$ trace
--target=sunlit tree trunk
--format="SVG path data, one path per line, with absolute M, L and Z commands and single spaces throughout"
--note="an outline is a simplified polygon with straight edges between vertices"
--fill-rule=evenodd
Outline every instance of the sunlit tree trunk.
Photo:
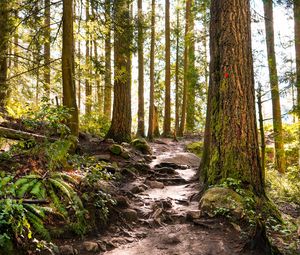
M 9 35 L 9 1 L 7 0 L 1 0 L 0 3 L 0 112 L 5 110 L 8 94 L 7 72 L 8 66 L 7 56 L 9 44 L 8 45 Z
M 278 79 L 277 70 L 275 50 L 274 40 L 273 5 L 273 0 L 264 0 L 264 12 L 265 20 L 266 38 L 267 52 L 269 72 L 271 92 L 272 102 L 273 120 L 273 124 L 275 147 L 275 152 L 276 168 L 280 173 L 284 173 L 286 165 L 285 159 L 284 144 L 283 140 L 282 123 L 281 115 L 280 98 Z
M 131 42 L 132 38 L 131 29 L 130 12 L 128 2 L 127 0 L 115 0 L 114 3 L 114 64 L 114 93 L 113 114 L 111 126 L 106 137 L 114 139 L 117 142 L 129 142 L 131 139 L 131 71 Z
M 137 136 L 145 137 L 145 129 L 144 110 L 144 48 L 143 43 L 144 45 L 143 24 L 144 20 L 143 17 L 142 0 L 138 0 L 138 123 Z
M 154 89 L 155 83 L 154 78 L 154 74 L 155 46 L 155 0 L 152 0 L 151 9 L 152 7 L 151 16 L 151 40 L 150 59 L 150 93 L 149 98 L 150 96 L 149 109 L 149 117 L 148 132 L 148 136 L 149 140 L 152 140 L 154 136 Z
M 89 26 L 90 16 L 90 10 L 89 12 L 90 7 L 89 0 L 86 0 L 86 57 L 85 55 L 86 61 L 86 68 L 85 77 L 86 75 L 85 84 L 85 113 L 86 115 L 90 115 L 91 114 L 92 102 L 92 94 L 90 80 L 90 67 L 91 69 L 90 60 L 90 41 L 91 43 L 90 36 Z
M 164 124 L 163 135 L 166 136 L 170 136 L 171 132 L 171 81 L 170 60 L 170 0 L 165 0 L 165 103 L 164 120 Z
M 71 115 L 67 123 L 73 136 L 78 137 L 78 126 L 79 122 L 78 117 L 78 111 L 76 101 L 76 93 L 74 77 L 74 45 L 73 22 L 73 0 L 63 0 L 63 35 L 62 58 L 62 69 L 63 91 L 63 104 L 66 108 L 70 110 Z
M 179 11 L 179 7 L 176 11 L 176 53 L 175 80 L 175 122 L 175 131 L 177 135 L 179 131 L 179 89 L 180 84 L 179 83 L 179 44 L 180 28 Z
M 50 94 L 50 81 L 51 77 L 50 72 L 50 56 L 51 52 L 50 47 L 50 39 L 51 41 L 50 32 L 51 34 L 50 25 L 50 8 L 51 2 L 50 0 L 46 0 L 44 1 L 45 15 L 45 20 L 44 22 L 45 26 L 44 39 L 44 65 L 45 63 L 44 72 L 44 96 L 48 98 L 49 98 Z
M 111 70 L 111 18 L 111 7 L 110 0 L 105 0 L 105 24 L 106 28 L 105 39 L 105 75 L 104 102 L 104 113 L 106 117 L 110 120 L 111 119 L 112 91 Z

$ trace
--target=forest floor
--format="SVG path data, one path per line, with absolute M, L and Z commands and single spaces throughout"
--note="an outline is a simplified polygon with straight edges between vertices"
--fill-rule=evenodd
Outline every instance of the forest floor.
M 202 217 L 198 208 L 199 200 L 198 193 L 200 189 L 197 175 L 200 159 L 194 154 L 186 152 L 186 144 L 192 142 L 191 140 L 175 142 L 170 139 L 161 139 L 150 144 L 153 151 L 152 160 L 149 164 L 150 168 L 142 174 L 140 173 L 121 184 L 118 188 L 119 197 L 117 202 L 122 205 L 118 210 L 122 214 L 124 221 L 117 220 L 107 228 L 106 232 L 96 235 L 95 233 L 81 240 L 76 239 L 60 242 L 60 249 L 63 254 L 73 254 L 138 255 L 147 254 L 158 255 L 218 255 L 253 254 L 257 255 L 266 253 L 256 251 L 244 250 L 246 240 L 243 236 L 243 232 L 238 226 L 223 219 Z

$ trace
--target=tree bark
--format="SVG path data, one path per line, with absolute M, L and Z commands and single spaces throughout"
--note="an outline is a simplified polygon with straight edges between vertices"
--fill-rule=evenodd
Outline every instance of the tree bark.
M 179 134 L 179 106 L 179 85 L 180 87 L 179 80 L 179 41 L 180 31 L 179 33 L 180 28 L 179 11 L 179 7 L 176 11 L 176 53 L 175 80 L 175 122 L 175 129 L 176 135 Z
M 72 135 L 78 138 L 78 132 L 79 132 L 78 128 L 79 124 L 78 115 L 78 110 L 76 102 L 76 93 L 74 77 L 74 44 L 73 21 L 73 0 L 63 0 L 63 35 L 62 58 L 62 68 L 63 90 L 63 104 L 66 108 L 70 110 L 71 117 L 68 120 L 67 124 L 70 129 Z
M 209 87 L 207 115 L 203 157 L 201 167 L 205 179 L 204 180 L 207 186 L 220 183 L 227 178 L 233 178 L 241 181 L 243 187 L 252 190 L 259 196 L 264 195 L 264 185 L 260 162 L 259 151 L 258 137 L 256 125 L 255 106 L 254 80 L 251 41 L 251 32 L 250 5 L 249 0 L 240 0 L 234 1 L 226 0 L 222 1 L 216 0 L 212 0 L 211 4 L 210 43 L 210 82 Z
M 50 14 L 50 9 L 51 1 L 49 0 L 45 0 L 44 2 L 45 14 L 44 12 L 45 17 L 45 21 L 44 22 L 45 26 L 44 39 L 45 40 L 44 45 L 44 63 L 46 64 L 44 69 L 44 96 L 48 98 L 50 97 L 50 85 L 51 79 L 50 68 L 50 64 L 45 63 L 50 63 L 51 59 L 51 54 L 50 43 L 51 39 Z
M 137 136 L 145 137 L 145 131 L 144 110 L 144 48 L 143 43 L 144 45 L 143 25 L 144 19 L 143 17 L 142 0 L 138 0 L 138 121 Z
M 0 3 L 0 57 L 0 112 L 5 110 L 7 101 L 8 93 L 9 87 L 8 89 L 7 77 L 8 65 L 7 60 L 7 56 L 9 44 L 8 45 L 9 35 L 9 1 L 7 0 L 2 0 Z
M 106 138 L 111 138 L 118 142 L 129 142 L 131 139 L 131 78 L 131 49 L 130 51 L 132 36 L 131 32 L 130 12 L 127 0 L 114 0 L 114 54 L 115 60 L 114 69 L 114 94 L 113 113 L 112 122 Z
M 149 115 L 148 134 L 148 140 L 152 140 L 154 136 L 154 89 L 155 85 L 154 76 L 154 70 L 155 50 L 155 0 L 152 0 L 151 9 L 152 7 L 151 16 L 151 35 L 150 64 L 150 92 L 149 99 L 150 97 L 149 104 Z
M 164 124 L 163 135 L 166 136 L 170 136 L 171 134 L 171 81 L 170 60 L 170 0 L 165 0 L 165 101 L 164 120 Z
M 90 115 L 91 114 L 92 102 L 92 94 L 90 80 L 90 71 L 91 67 L 90 62 L 90 41 L 91 43 L 90 36 L 89 26 L 90 16 L 90 11 L 89 13 L 90 6 L 89 1 L 91 0 L 86 0 L 86 57 L 85 55 L 86 61 L 86 70 L 85 77 L 86 75 L 85 84 L 85 113 L 86 115 Z
M 269 72 L 272 102 L 273 122 L 273 126 L 275 146 L 275 152 L 276 168 L 280 173 L 284 173 L 286 165 L 285 158 L 284 146 L 282 130 L 282 123 L 281 114 L 280 99 L 278 79 L 277 70 L 275 50 L 274 42 L 273 11 L 273 0 L 264 0 L 264 10 L 265 22 L 266 38 L 267 52 Z
M 184 75 L 183 96 L 182 103 L 181 116 L 181 120 L 179 132 L 179 136 L 183 136 L 185 129 L 186 120 L 187 104 L 187 97 L 189 82 L 188 78 L 189 66 L 189 61 L 190 43 L 190 36 L 191 36 L 190 32 L 191 4 L 191 0 L 186 0 L 186 7 L 185 22 L 186 20 L 185 29 L 185 38 L 184 59 Z
M 106 0 L 105 3 L 105 24 L 106 28 L 105 41 L 105 73 L 104 104 L 104 113 L 107 119 L 111 120 L 112 91 L 111 70 L 111 16 L 111 7 L 110 0 Z

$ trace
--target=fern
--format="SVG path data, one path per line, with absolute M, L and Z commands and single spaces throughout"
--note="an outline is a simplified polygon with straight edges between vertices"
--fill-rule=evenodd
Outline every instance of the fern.
M 50 239 L 50 235 L 48 231 L 45 227 L 43 222 L 44 218 L 42 215 L 33 213 L 32 211 L 28 210 L 27 211 L 27 217 L 29 221 L 33 227 L 34 230 L 43 238 L 49 241 Z
M 23 185 L 18 189 L 16 191 L 17 196 L 20 198 L 24 197 L 26 193 L 29 193 L 38 181 L 39 180 L 33 179 Z
M 35 197 L 39 199 L 44 199 L 46 196 L 46 190 L 41 181 L 38 181 L 33 187 L 31 191 L 30 190 L 30 194 L 31 194 Z

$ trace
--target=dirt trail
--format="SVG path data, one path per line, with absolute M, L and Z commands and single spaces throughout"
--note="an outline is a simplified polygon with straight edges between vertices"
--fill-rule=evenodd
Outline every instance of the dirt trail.
M 191 201 L 191 197 L 198 192 L 198 187 L 196 175 L 200 159 L 193 154 L 185 152 L 185 148 L 184 143 L 171 142 L 171 140 L 160 140 L 160 143 L 155 143 L 151 144 L 155 157 L 151 164 L 151 174 L 140 177 L 123 187 L 123 191 L 130 194 L 130 190 L 140 185 L 146 185 L 152 187 L 140 193 L 134 195 L 131 199 L 131 208 L 137 211 L 138 217 L 138 221 L 134 223 L 130 231 L 122 234 L 118 234 L 117 240 L 126 240 L 123 245 L 119 243 L 118 247 L 104 253 L 106 255 L 140 255 L 144 254 L 159 255 L 212 255 L 259 254 L 259 253 L 242 251 L 244 244 L 240 239 L 241 233 L 232 226 L 220 220 L 203 218 L 199 216 L 198 205 L 198 201 Z M 160 184 L 164 182 L 164 187 Z

